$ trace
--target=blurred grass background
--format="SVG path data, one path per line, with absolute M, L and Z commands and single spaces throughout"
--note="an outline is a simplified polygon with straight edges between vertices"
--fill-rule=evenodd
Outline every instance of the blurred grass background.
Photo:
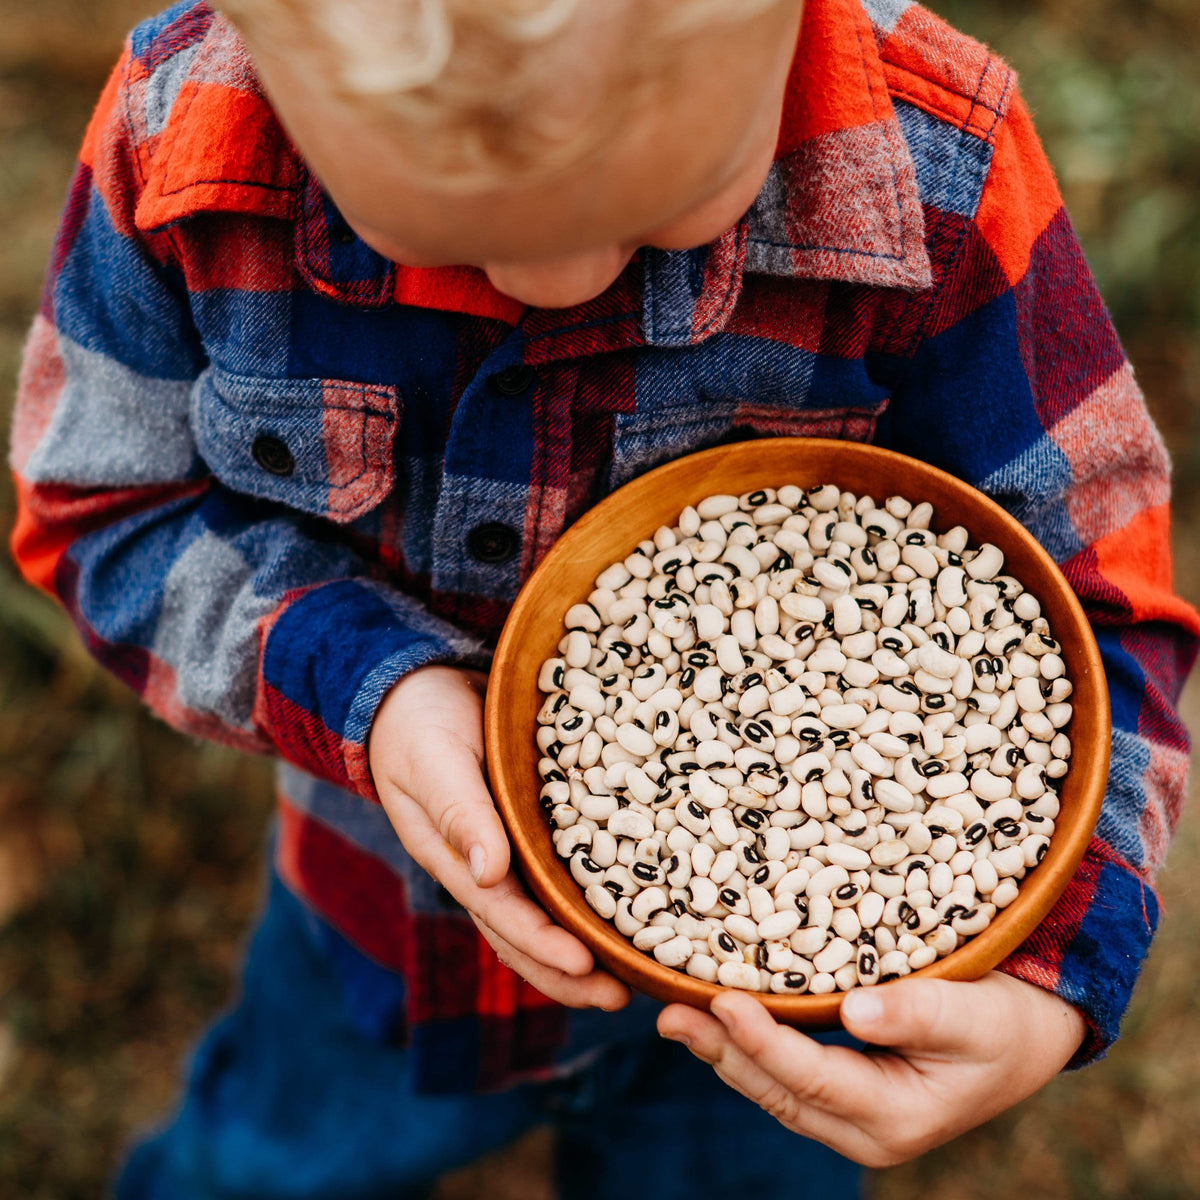
M 0 1198 L 60 1200 L 99 1196 L 127 1138 L 166 1111 L 177 1088 L 181 1058 L 205 1021 L 229 998 L 243 938 L 257 906 L 270 795 L 269 765 L 185 740 L 156 722 L 91 664 L 59 611 L 20 583 L 6 557 L 0 556 Z M 1179 590 L 1200 601 L 1200 90 L 1196 82 L 1200 5 L 1184 0 L 933 0 L 933 7 L 958 27 L 991 44 L 1017 67 L 1089 258 L 1175 458 Z M 1120 1042 L 1104 1065 L 1057 1080 L 1034 1099 L 941 1150 L 875 1178 L 874 1200 L 991 1200 L 999 1197 L 1188 1200 L 1200 1196 L 1200 1007 L 1194 982 L 1200 936 L 1199 827 L 1195 787 L 1161 884 L 1167 915 Z M 0 0 L 0 422 L 7 427 L 21 342 L 33 311 L 66 183 L 87 118 L 128 27 L 153 9 L 153 0 Z M 547 1136 L 535 1135 L 513 1150 L 445 1181 L 442 1197 L 549 1198 Z M 8 477 L 0 483 L 0 532 L 7 534 L 14 514 Z M 1193 729 L 1200 728 L 1200 688 L 1193 684 L 1186 699 Z

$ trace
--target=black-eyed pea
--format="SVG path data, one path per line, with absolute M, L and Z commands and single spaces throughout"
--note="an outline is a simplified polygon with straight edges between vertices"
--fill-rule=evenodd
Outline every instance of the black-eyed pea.
M 944 924 L 938 924 L 934 930 L 926 934 L 925 939 L 926 944 L 932 948 L 936 957 L 943 957 L 957 948 L 958 936 L 950 925 Z
M 608 831 L 617 838 L 631 838 L 636 842 L 653 837 L 654 831 L 653 817 L 629 807 L 612 812 L 608 819 Z
M 612 919 L 615 927 L 624 937 L 632 938 L 646 923 L 634 916 L 631 910 L 631 901 L 626 895 L 617 899 L 616 911 Z
M 817 897 L 827 897 L 836 889 L 848 884 L 850 880 L 848 871 L 843 867 L 834 864 L 821 868 L 814 873 L 806 886 L 805 893 L 811 899 Z
M 1040 863 L 1049 849 L 1049 838 L 1039 834 L 1034 834 L 1024 839 L 1020 846 L 1026 868 L 1031 869 Z
M 900 840 L 912 854 L 925 854 L 931 847 L 933 840 L 933 834 L 930 828 L 922 821 L 914 821 L 904 831 Z
M 869 944 L 864 944 L 858 948 L 855 964 L 856 980 L 859 985 L 866 986 L 872 986 L 879 982 L 880 974 L 880 955 L 876 946 Z
M 812 956 L 813 965 L 818 973 L 832 973 L 856 959 L 857 949 L 854 944 L 842 938 L 835 937 Z
M 677 937 L 674 929 L 669 924 L 657 925 L 651 924 L 643 927 L 634 934 L 632 941 L 635 948 L 645 953 L 650 953 L 658 946 Z
M 708 944 L 712 956 L 716 963 L 733 962 L 744 962 L 743 947 L 726 929 L 713 929 L 709 935 Z
M 969 937 L 981 932 L 988 926 L 989 919 L 986 913 L 979 908 L 975 908 L 962 915 L 954 917 L 950 922 L 951 926 L 956 934 Z
M 800 926 L 800 916 L 796 911 L 773 911 L 757 923 L 757 932 L 759 939 L 767 943 L 781 942 L 790 937 Z
M 758 867 L 750 877 L 751 881 L 756 885 L 768 890 L 772 890 L 787 871 L 785 865 L 779 860 L 765 862 Z
M 617 860 L 618 843 L 616 838 L 608 828 L 601 828 L 591 834 L 589 858 L 601 868 L 606 869 L 613 866 Z
M 1027 815 L 1036 815 L 1052 821 L 1056 820 L 1060 811 L 1060 802 L 1057 795 L 1053 791 L 1047 790 L 1027 807 Z
M 630 873 L 638 885 L 649 887 L 668 885 L 668 880 L 666 874 L 661 865 L 645 861 L 635 860 L 629 868 Z
M 750 908 L 750 916 L 756 922 L 760 922 L 777 911 L 772 892 L 761 886 L 752 884 L 746 888 L 746 895 Z
M 589 905 L 604 919 L 611 920 L 616 915 L 617 898 L 610 890 L 601 884 L 591 884 L 585 890 L 585 898 Z
M 677 969 L 682 968 L 695 953 L 691 940 L 683 935 L 676 935 L 652 947 L 652 951 L 655 958 L 662 965 Z
M 710 879 L 694 876 L 684 888 L 687 906 L 692 912 L 701 916 L 706 916 L 723 911 L 724 907 L 719 898 L 719 888 Z
M 696 952 L 687 961 L 684 968 L 687 974 L 704 982 L 713 983 L 718 982 L 718 965 L 714 958 L 709 955 Z
M 701 940 L 706 943 L 713 926 L 709 924 L 709 919 L 699 917 L 687 912 L 673 917 L 673 924 L 676 932 L 694 941 Z
M 761 991 L 761 977 L 758 968 L 746 962 L 731 962 L 721 962 L 718 967 L 718 982 L 724 986 L 751 991 Z
M 916 909 L 919 920 L 916 925 L 911 926 L 911 931 L 918 937 L 928 933 L 937 927 L 940 922 L 940 916 L 932 906 L 932 895 L 928 895 L 929 903 L 922 903 Z
M 789 936 L 788 940 L 790 948 L 799 956 L 810 959 L 825 946 L 831 935 L 828 929 L 813 925 L 809 925 L 798 929 Z
M 1019 845 L 1013 845 L 994 851 L 987 857 L 1000 878 L 1004 878 L 1017 875 L 1025 871 L 1026 867 L 1023 851 Z
M 947 833 L 933 838 L 926 852 L 936 863 L 949 863 L 958 851 L 958 845 L 955 835 Z
M 886 982 L 912 973 L 907 954 L 897 949 L 881 955 L 879 965 L 880 973 L 878 982 Z
M 933 946 L 923 945 L 909 954 L 908 961 L 910 968 L 915 971 L 930 965 L 938 959 L 938 952 Z
M 856 986 L 858 981 L 856 964 L 852 962 L 843 966 L 833 973 L 836 990 L 847 991 Z
M 808 901 L 808 925 L 813 926 L 818 926 L 824 929 L 830 928 L 834 911 L 834 906 L 828 895 L 811 897 Z
M 872 872 L 871 879 L 871 890 L 888 901 L 900 897 L 904 894 L 905 881 L 903 876 L 891 868 L 881 868 Z
M 712 866 L 717 856 L 717 851 L 707 843 L 699 842 L 693 849 L 690 856 L 691 866 L 691 873 L 700 877 L 709 877 Z
M 855 943 L 863 932 L 863 927 L 857 911 L 857 906 L 835 907 L 831 927 L 835 935 Z
M 757 931 L 757 923 L 748 915 L 730 913 L 723 918 L 723 925 L 726 932 L 743 946 L 754 945 L 762 940 Z
M 954 884 L 954 874 L 947 861 L 936 862 L 929 872 L 929 890 L 935 899 L 941 899 L 952 891 Z
M 902 841 L 898 839 L 893 841 L 878 843 L 869 853 L 873 864 L 879 867 L 888 868 L 896 865 L 909 855 L 911 849 Z
M 794 969 L 773 975 L 771 980 L 770 989 L 773 993 L 783 995 L 803 995 L 809 990 L 809 975 Z
M 835 910 L 843 908 L 850 908 L 856 905 L 865 893 L 865 889 L 862 884 L 851 881 L 840 885 L 829 894 L 829 898 Z
M 654 914 L 668 907 L 670 901 L 667 893 L 661 886 L 652 886 L 638 893 L 631 902 L 630 914 L 641 923 L 647 923 Z

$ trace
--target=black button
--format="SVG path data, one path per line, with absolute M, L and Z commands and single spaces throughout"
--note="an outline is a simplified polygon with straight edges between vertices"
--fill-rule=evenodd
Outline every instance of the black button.
M 491 386 L 501 395 L 509 397 L 517 397 L 528 391 L 535 381 L 536 375 L 532 367 L 525 364 L 513 364 L 493 374 L 490 379 Z
M 267 472 L 279 476 L 288 476 L 293 473 L 295 466 L 294 458 L 287 446 L 281 439 L 270 435 L 261 435 L 255 439 L 252 448 L 252 455 L 256 463 Z
M 347 226 L 337 230 L 335 234 L 335 240 L 338 244 L 343 246 L 353 244 L 356 240 L 356 236 L 352 229 Z
M 505 562 L 512 558 L 516 552 L 519 540 L 516 531 L 509 526 L 498 522 L 489 522 L 476 527 L 469 532 L 467 540 L 467 548 L 472 557 L 481 563 L 496 564 Z

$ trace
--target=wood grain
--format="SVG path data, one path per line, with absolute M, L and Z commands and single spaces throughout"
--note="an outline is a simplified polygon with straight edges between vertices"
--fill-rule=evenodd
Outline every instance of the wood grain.
M 935 531 L 962 524 L 970 531 L 972 544 L 990 540 L 1006 553 L 1006 572 L 1020 579 L 1040 600 L 1073 681 L 1072 764 L 1063 784 L 1060 816 L 1046 858 L 1022 883 L 1019 896 L 984 932 L 918 974 L 966 981 L 982 976 L 1015 949 L 1046 916 L 1080 862 L 1100 810 L 1107 778 L 1110 736 L 1108 694 L 1098 648 L 1079 601 L 1047 553 L 1024 527 L 988 498 L 951 475 L 916 460 L 872 446 L 826 439 L 778 438 L 722 446 L 673 461 L 634 480 L 596 505 L 560 537 L 524 586 L 511 610 L 496 651 L 487 694 L 485 729 L 488 769 L 495 798 L 511 839 L 518 871 L 548 913 L 590 947 L 601 964 L 634 988 L 664 1002 L 679 1001 L 704 1009 L 721 989 L 665 967 L 642 953 L 590 908 L 553 846 L 546 814 L 539 807 L 535 716 L 543 700 L 535 682 L 542 662 L 555 654 L 564 612 L 592 590 L 595 576 L 663 524 L 674 524 L 683 507 L 714 493 L 740 494 L 757 488 L 828 483 L 881 501 L 891 493 L 935 505 Z M 798 1027 L 836 1027 L 842 993 L 823 996 L 757 995 L 777 1019 Z

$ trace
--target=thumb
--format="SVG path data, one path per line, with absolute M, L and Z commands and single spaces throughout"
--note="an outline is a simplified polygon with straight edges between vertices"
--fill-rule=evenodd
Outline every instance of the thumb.
M 842 1003 L 841 1018 L 848 1031 L 865 1042 L 905 1050 L 917 1050 L 951 1056 L 975 1056 L 986 1033 L 988 1017 L 972 984 L 933 979 L 913 979 L 850 991 Z

